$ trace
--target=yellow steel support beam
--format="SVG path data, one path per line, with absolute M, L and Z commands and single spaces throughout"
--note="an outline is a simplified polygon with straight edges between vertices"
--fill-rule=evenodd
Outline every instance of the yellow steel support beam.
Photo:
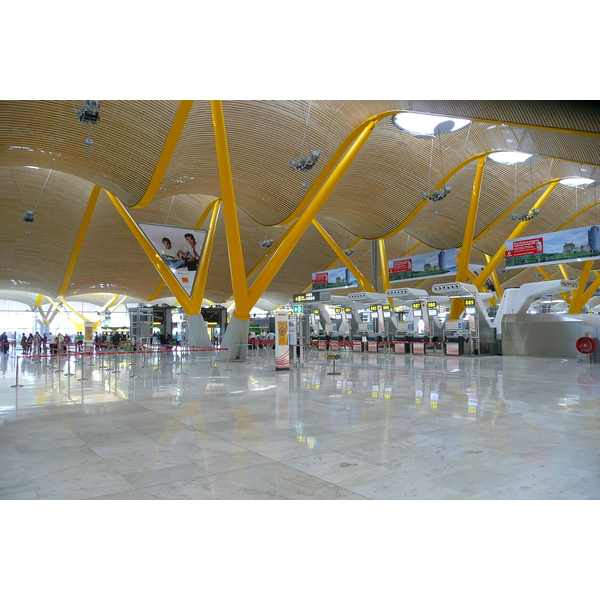
M 336 254 L 339 260 L 353 273 L 360 285 L 365 291 L 374 292 L 375 290 L 371 284 L 343 252 L 341 249 L 316 219 L 313 219 L 312 223 Z
M 254 305 L 249 299 L 249 291 L 246 283 L 245 268 L 233 184 L 222 102 L 218 101 L 211 101 L 212 114 L 222 199 L 224 213 L 231 279 L 236 308 L 234 314 L 239 320 L 248 320 L 250 316 L 250 310 Z
M 475 243 L 483 237 L 510 214 L 529 196 L 539 189 L 551 184 L 560 182 L 560 178 L 557 178 L 545 181 L 529 190 L 513 203 L 489 225 L 478 235 L 474 238 L 473 242 Z
M 578 287 L 573 296 L 568 312 L 570 314 L 575 314 L 580 313 L 584 305 L 582 299 L 594 260 L 587 260 L 585 263 L 580 275 Z
M 456 173 L 471 163 L 476 160 L 484 160 L 491 152 L 485 152 L 483 153 L 479 153 L 468 158 L 461 162 L 445 175 L 443 179 L 433 189 L 439 189 L 445 185 Z M 422 200 L 403 221 L 400 225 L 391 232 L 385 236 L 383 236 L 383 239 L 391 237 L 395 235 L 406 227 L 417 215 L 417 214 L 431 202 L 430 200 Z
M 600 205 L 600 201 L 595 203 L 580 210 L 562 225 L 555 230 L 557 231 L 565 229 L 569 224 L 570 224 L 574 221 L 585 212 L 596 206 Z
M 378 242 L 379 259 L 380 265 L 382 284 L 384 293 L 390 288 L 389 271 L 388 266 L 387 255 L 385 247 L 385 240 L 381 238 Z M 390 301 L 392 305 L 393 305 L 393 301 Z
M 327 180 L 319 190 L 311 203 L 298 218 L 285 237 L 265 267 L 258 276 L 250 288 L 249 292 L 250 300 L 250 306 L 254 306 L 285 261 L 324 203 L 362 147 L 369 137 L 375 126 L 377 121 L 370 121 L 339 162 Z
M 500 281 L 497 273 L 495 269 L 491 275 L 495 288 L 498 299 L 501 300 L 503 296 L 503 294 Z M 488 254 L 484 254 L 486 259 L 486 263 L 489 263 L 491 258 Z
M 466 279 L 471 252 L 478 209 L 482 182 L 485 165 L 486 156 L 481 156 L 478 160 L 472 191 L 469 212 L 467 218 L 459 260 L 456 279 L 457 282 L 466 282 Z M 464 300 L 453 298 L 451 304 L 451 309 L 449 315 L 449 319 L 458 319 L 464 308 Z
M 473 283 L 477 286 L 488 279 L 491 273 L 503 259 L 505 254 L 505 245 L 504 242 Z M 532 210 L 540 208 L 547 199 L 558 183 L 558 181 L 553 181 L 547 188 L 533 205 Z M 525 221 L 519 223 L 507 239 L 514 239 L 520 237 L 521 233 L 525 230 L 527 226 L 531 221 Z
M 100 186 L 95 185 L 92 190 L 78 233 L 69 263 L 59 292 L 58 297 L 64 296 L 67 292 L 71 277 L 78 259 L 91 219 L 101 189 Z
M 172 157 L 174 151 L 176 147 L 194 102 L 185 100 L 180 102 L 179 106 L 174 118 L 168 135 L 157 163 L 152 177 L 144 195 L 140 200 L 133 208 L 140 209 L 146 207 L 154 198 L 159 189 Z
M 476 278 L 477 277 L 469 268 L 467 272 L 468 278 L 472 283 Z M 485 285 L 481 285 L 479 286 L 478 287 L 479 291 L 483 293 L 490 293 L 489 291 Z M 495 298 L 493 297 L 488 300 L 493 306 L 496 306 L 497 302 Z
M 221 198 L 216 198 L 209 203 L 196 223 L 195 228 L 200 228 L 206 219 L 213 214 L 215 206 L 220 204 L 222 200 Z
M 142 248 L 170 290 L 180 303 L 188 315 L 199 314 L 193 311 L 193 305 L 189 296 L 177 279 L 138 226 L 118 199 L 111 193 L 106 190 L 104 190 L 107 195 Z
M 41 306 L 38 306 L 38 311 L 41 316 L 44 323 L 49 328 L 51 321 L 49 321 L 47 316 Z
M 541 266 L 537 265 L 536 264 L 536 269 L 541 273 L 546 280 L 551 281 L 552 281 L 552 279 L 549 275 Z M 572 298 L 565 293 L 566 292 L 562 292 L 559 294 L 567 304 L 568 305 L 570 305 Z
M 221 205 L 220 200 L 211 204 L 213 208 L 211 218 L 201 256 L 194 281 L 192 292 L 192 300 L 194 304 L 194 309 L 200 314 L 208 275 L 210 260 L 214 243 L 216 227 L 217 222 Z
M 50 321 L 51 322 L 58 313 L 59 312 L 63 314 L 77 327 L 78 323 L 78 322 L 69 315 L 67 311 L 66 311 L 52 299 L 50 297 L 46 296 L 50 303 L 54 306 L 55 310 Z M 61 298 L 61 302 L 65 302 L 62 300 Z
M 594 294 L 600 286 L 600 275 L 597 274 L 596 279 L 592 282 L 588 288 L 582 295 L 580 299 L 580 307 L 579 311 L 581 311 L 585 305 L 590 299 Z
M 157 287 L 153 293 L 146 301 L 150 302 L 154 300 L 158 297 L 162 290 L 165 286 L 165 282 L 161 280 Z
M 370 117 L 355 128 L 345 139 L 324 167 L 311 186 L 303 199 L 293 212 L 279 224 L 281 226 L 290 224 L 298 218 L 305 210 L 320 188 L 330 176 L 346 152 L 359 136 L 364 132 L 365 128 L 372 127 L 385 118 L 390 117 L 402 111 L 397 110 L 393 111 L 387 111 Z
M 62 303 L 73 313 L 80 319 L 81 319 L 81 323 L 79 325 L 83 326 L 83 323 L 88 320 L 86 317 L 76 310 L 63 298 L 62 299 Z

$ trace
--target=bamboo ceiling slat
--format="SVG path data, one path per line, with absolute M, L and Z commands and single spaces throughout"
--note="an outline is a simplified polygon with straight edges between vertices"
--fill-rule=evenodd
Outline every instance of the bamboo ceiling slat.
M 347 136 L 370 116 L 392 110 L 412 110 L 480 120 L 441 138 L 419 138 L 395 128 L 390 117 L 381 120 L 316 217 L 342 248 L 361 238 L 351 259 L 370 278 L 371 242 L 394 232 L 449 171 L 479 153 L 514 149 L 546 157 L 530 167 L 501 165 L 487 159 L 474 235 L 485 233 L 473 246 L 472 261 L 484 263 L 483 253 L 494 254 L 518 224 L 507 214 L 491 231 L 485 229 L 534 186 L 558 177 L 579 176 L 600 180 L 600 113 L 593 103 L 525 101 L 289 100 L 250 101 L 230 100 L 223 103 L 246 274 L 252 272 L 266 254 L 259 244 L 265 237 L 278 239 L 287 228 L 277 226 L 294 212 L 321 171 Z M 195 101 L 153 202 L 143 209 L 134 209 L 151 181 L 179 106 L 179 101 L 101 101 L 101 120 L 88 129 L 94 144 L 87 148 L 88 127 L 78 121 L 76 111 L 83 101 L 0 101 L 0 213 L 6 226 L 0 234 L 0 294 L 21 290 L 29 299 L 38 293 L 56 295 L 62 284 L 93 185 L 101 185 L 126 204 L 135 220 L 192 228 L 210 202 L 221 195 L 210 101 Z M 154 293 L 160 278 L 105 195 L 101 194 L 69 285 L 69 297 L 107 290 L 143 300 Z M 477 161 L 464 166 L 448 182 L 453 191 L 441 202 L 427 202 L 407 227 L 385 239 L 388 259 L 398 258 L 420 241 L 415 253 L 461 246 Z M 309 228 L 264 295 L 281 303 L 310 284 L 310 276 L 336 260 L 335 254 L 314 227 Z M 588 206 L 567 228 L 598 224 L 600 187 L 587 190 L 558 185 L 526 230 L 526 236 L 555 230 Z M 221 209 L 205 296 L 221 303 L 231 296 L 227 241 Z M 292 170 L 288 162 L 312 150 L 322 152 L 316 167 L 305 173 Z M 539 189 L 513 208 L 518 213 L 529 210 L 546 188 Z M 22 212 L 34 208 L 43 189 L 28 235 Z M 534 281 L 532 269 L 524 269 L 517 281 Z M 515 275 L 501 274 L 501 280 L 516 281 Z M 568 269 L 580 273 L 581 264 Z

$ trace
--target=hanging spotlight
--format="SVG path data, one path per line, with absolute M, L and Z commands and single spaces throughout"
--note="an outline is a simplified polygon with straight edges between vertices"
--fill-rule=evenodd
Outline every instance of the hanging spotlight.
M 423 199 L 429 200 L 435 202 L 443 200 L 451 191 L 451 186 L 444 186 L 439 190 L 434 190 L 430 193 L 423 192 L 422 195 Z
M 316 150 L 312 150 L 309 152 L 309 156 L 300 156 L 300 160 L 293 160 L 293 159 L 289 161 L 290 165 L 293 170 L 299 170 L 305 172 L 312 169 L 316 164 L 318 160 L 320 155 L 320 151 Z
M 267 249 L 271 247 L 274 244 L 275 240 L 273 239 L 269 239 L 259 242 L 260 247 L 263 248 Z
M 25 211 L 22 218 L 23 222 L 30 223 L 34 222 L 34 211 Z
M 350 248 L 348 248 L 343 251 L 346 256 L 350 256 L 354 253 L 354 249 Z
M 528 212 L 523 212 L 520 216 L 516 213 L 511 213 L 511 217 L 513 221 L 516 221 L 523 222 L 532 220 L 539 212 L 539 210 L 538 209 L 534 209 Z
M 80 122 L 88 124 L 93 124 L 97 123 L 100 119 L 99 113 L 100 109 L 100 101 L 94 100 L 89 100 L 84 102 L 83 109 L 77 111 L 78 119 L 79 117 Z

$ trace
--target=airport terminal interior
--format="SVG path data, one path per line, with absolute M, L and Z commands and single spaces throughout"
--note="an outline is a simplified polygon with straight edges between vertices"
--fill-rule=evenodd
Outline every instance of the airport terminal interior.
M 600 500 L 600 109 L 595 101 L 389 100 L 0 100 L 0 320 L 0 500 Z

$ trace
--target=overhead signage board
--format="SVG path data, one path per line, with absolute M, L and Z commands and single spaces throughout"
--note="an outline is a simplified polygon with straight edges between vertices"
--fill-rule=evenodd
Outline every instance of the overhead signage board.
M 456 248 L 430 252 L 425 254 L 413 255 L 405 258 L 388 260 L 389 282 L 411 279 L 429 278 L 455 275 L 457 271 L 456 252 Z
M 320 292 L 308 292 L 296 294 L 293 297 L 293 302 L 297 303 L 302 302 L 312 302 L 329 301 L 331 298 L 331 293 L 322 291 Z
M 584 227 L 541 234 L 529 237 L 516 238 L 505 242 L 505 254 L 506 268 L 520 268 L 532 266 L 584 261 L 592 259 L 600 259 L 600 228 L 597 224 L 590 227 Z
M 343 267 L 322 272 L 317 272 L 312 274 L 312 287 L 313 291 L 323 289 L 330 289 L 334 288 L 341 289 L 345 288 L 358 287 L 358 281 L 348 268 Z
M 155 249 L 160 257 L 169 268 L 187 293 L 191 296 L 193 284 L 206 238 L 207 230 L 193 229 L 148 223 L 137 223 L 138 226 Z

